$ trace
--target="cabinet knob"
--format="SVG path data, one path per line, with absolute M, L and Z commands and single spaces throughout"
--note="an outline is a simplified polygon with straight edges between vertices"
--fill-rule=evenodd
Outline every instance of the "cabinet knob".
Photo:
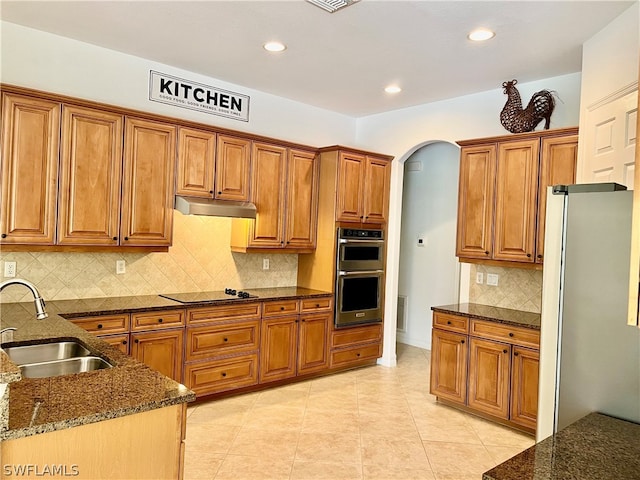
M 6 232 L 5 234 L 4 232 L 1 236 L 2 238 L 6 238 L 7 236 Z
M 221 376 L 222 374 L 222 377 L 226 377 L 227 373 L 226 375 L 226 372 L 222 372 Z
M 363 219 L 365 217 L 361 216 L 360 215 L 360 219 Z
M 128 342 L 125 340 L 123 340 L 122 343 L 124 345 L 126 345 Z
M 306 320 L 304 319 L 301 320 L 302 322 L 306 322 Z
M 118 237 L 115 236 L 111 238 L 114 239 L 112 240 L 117 241 Z
M 508 353 L 508 350 L 506 349 L 504 349 L 503 352 L 503 353 L 507 354 L 505 353 Z
M 217 194 L 220 195 L 223 193 L 220 191 L 218 191 Z
M 103 327 L 103 325 L 102 324 L 98 324 L 97 327 L 98 329 L 102 329 Z
M 485 251 L 485 253 L 484 251 L 485 255 L 489 255 L 489 251 Z
M 228 338 L 226 337 L 224 338 L 223 339 L 224 342 L 228 342 Z
M 518 352 L 514 352 L 514 356 L 518 356 L 520 354 Z
M 210 189 L 209 194 L 213 195 L 215 193 L 213 192 L 215 191 L 211 190 Z
M 299 319 L 298 321 L 296 318 L 295 323 L 299 323 Z
M 543 255 L 539 254 L 537 256 L 538 259 L 542 259 L 543 257 Z
M 135 339 L 134 341 L 136 344 L 139 343 L 139 339 Z
M 362 354 L 358 353 L 356 355 L 357 357 L 361 357 L 359 356 Z
M 129 239 L 129 237 L 125 236 L 124 239 L 126 241 L 130 240 Z
M 282 306 L 281 305 L 280 310 L 285 310 L 285 308 L 286 307 Z
M 450 325 L 451 325 L 451 321 L 447 321 L 447 324 Z
M 526 256 L 529 258 L 531 258 L 532 255 L 529 253 L 528 252 Z
M 163 318 L 159 318 L 158 321 L 158 323 L 162 323 L 163 322 Z
M 464 338 L 462 341 L 461 339 L 461 343 L 464 344 L 465 342 Z
M 316 305 L 316 308 L 320 308 L 320 304 L 318 302 Z
M 514 333 L 510 332 L 509 335 L 509 337 L 513 337 L 514 335 Z

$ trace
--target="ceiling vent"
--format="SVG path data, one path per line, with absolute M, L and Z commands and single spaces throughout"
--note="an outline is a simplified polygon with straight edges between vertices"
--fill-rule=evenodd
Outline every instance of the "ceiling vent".
M 334 13 L 338 10 L 351 5 L 359 1 L 360 0 L 307 0 L 308 2 L 313 4 L 321 8 L 330 13 Z

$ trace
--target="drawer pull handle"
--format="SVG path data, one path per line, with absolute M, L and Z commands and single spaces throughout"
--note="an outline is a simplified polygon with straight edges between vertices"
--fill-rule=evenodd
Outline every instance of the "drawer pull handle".
M 513 331 L 512 333 L 511 331 L 509 334 L 509 337 L 513 337 L 514 335 Z
M 102 329 L 103 327 L 103 325 L 102 324 L 98 324 L 97 327 L 98 329 Z
M 514 356 L 518 356 L 520 354 L 518 352 L 514 352 Z
M 224 342 L 228 342 L 228 338 L 226 337 L 224 338 L 223 339 Z
M 450 325 L 451 325 L 451 321 L 447 321 L 447 324 Z
M 281 311 L 285 310 L 285 308 L 286 307 L 282 306 L 280 308 Z
M 462 341 L 461 339 L 461 343 L 464 344 L 465 342 L 464 338 Z
M 356 356 L 359 357 L 360 357 L 360 353 L 357 353 Z
M 162 323 L 163 322 L 163 318 L 159 318 L 158 321 L 158 323 Z
M 221 376 L 222 374 L 222 377 L 226 377 L 227 373 L 226 375 L 226 372 L 222 372 Z
M 508 353 L 508 350 L 504 349 L 503 352 L 503 353 L 507 354 L 505 353 Z

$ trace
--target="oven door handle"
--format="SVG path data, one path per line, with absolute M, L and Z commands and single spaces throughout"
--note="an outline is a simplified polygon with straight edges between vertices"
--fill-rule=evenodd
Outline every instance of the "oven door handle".
M 368 270 L 366 271 L 338 271 L 338 275 L 341 276 L 372 275 L 380 275 L 384 273 L 384 271 L 382 270 Z
M 383 244 L 385 240 L 381 239 L 348 239 L 340 238 L 339 241 L 340 244 L 356 243 L 373 244 Z

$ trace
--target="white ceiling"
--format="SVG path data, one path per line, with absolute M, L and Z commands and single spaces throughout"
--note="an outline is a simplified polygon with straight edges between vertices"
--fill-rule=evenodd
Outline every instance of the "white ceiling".
M 397 1 L 364 0 L 331 14 L 303 0 L 273 1 L 79 1 L 1 1 L 0 19 L 171 65 L 218 79 L 355 117 L 362 116 L 498 88 L 504 81 L 516 78 L 520 83 L 580 71 L 582 44 L 631 5 L 633 1 Z M 465 35 L 478 25 L 496 30 L 495 39 L 481 44 L 471 43 Z M 262 50 L 262 44 L 275 38 L 288 45 L 286 52 L 274 55 Z M 383 87 L 396 82 L 404 91 L 394 96 L 384 93 Z

